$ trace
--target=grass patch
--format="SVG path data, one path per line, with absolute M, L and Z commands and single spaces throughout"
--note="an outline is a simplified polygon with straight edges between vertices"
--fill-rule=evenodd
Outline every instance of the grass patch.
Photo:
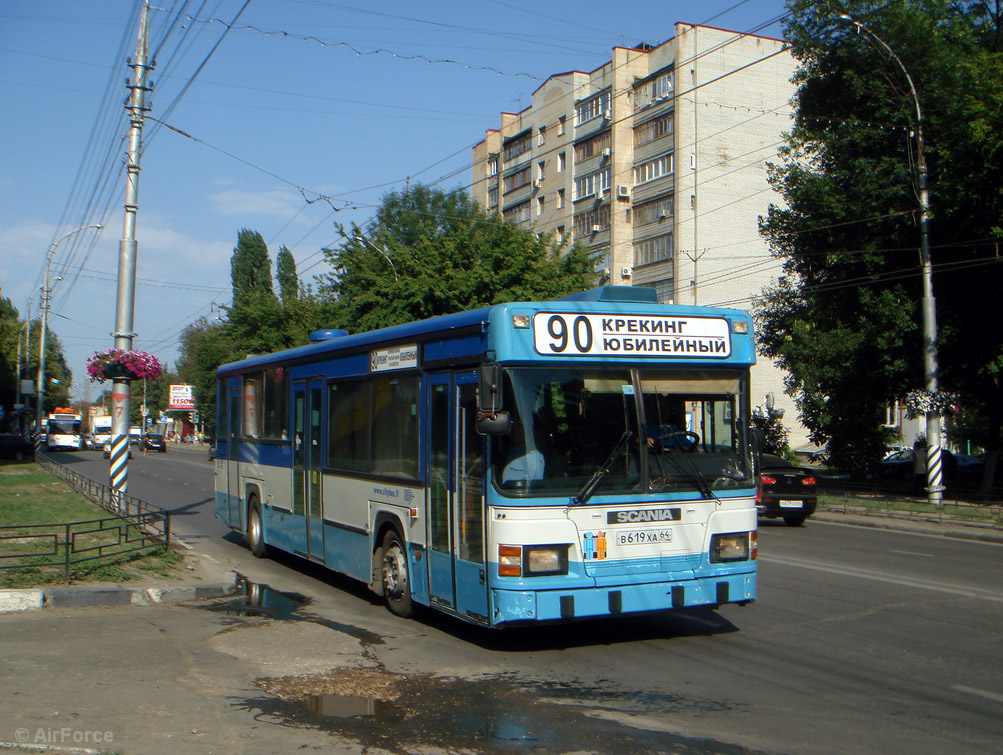
M 1003 526 L 1003 507 L 996 505 L 983 505 L 968 503 L 957 503 L 945 501 L 940 508 L 926 502 L 904 498 L 889 499 L 874 495 L 849 494 L 845 495 L 820 494 L 818 504 L 820 509 L 828 509 L 843 510 L 848 508 L 861 509 L 866 513 L 883 513 L 900 514 L 933 519 L 944 518 L 976 523 L 982 523 Z
M 32 463 L 0 466 L 0 528 L 0 556 L 0 567 L 17 567 L 0 569 L 0 588 L 21 588 L 66 582 L 65 564 L 68 546 L 70 561 L 69 578 L 71 582 L 126 582 L 154 576 L 167 578 L 177 576 L 176 569 L 184 558 L 156 543 L 144 544 L 144 533 L 139 527 L 114 519 L 111 514 L 74 491 L 63 481 Z

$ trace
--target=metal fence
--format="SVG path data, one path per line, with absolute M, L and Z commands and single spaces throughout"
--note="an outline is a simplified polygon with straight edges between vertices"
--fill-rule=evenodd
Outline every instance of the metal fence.
M 67 523 L 0 526 L 0 570 L 27 570 L 40 571 L 62 569 L 64 581 L 69 582 L 73 566 L 102 559 L 110 559 L 152 548 L 169 546 L 171 533 L 170 512 L 134 497 L 122 494 L 72 471 L 41 454 L 36 454 L 36 460 L 43 468 L 67 482 L 73 489 L 110 512 L 113 516 L 91 520 Z

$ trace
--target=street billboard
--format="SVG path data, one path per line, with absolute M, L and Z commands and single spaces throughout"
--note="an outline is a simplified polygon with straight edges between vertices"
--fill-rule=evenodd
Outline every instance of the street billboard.
M 193 392 L 195 388 L 191 385 L 169 385 L 169 410 L 179 410 L 192 411 L 196 409 L 195 405 Z

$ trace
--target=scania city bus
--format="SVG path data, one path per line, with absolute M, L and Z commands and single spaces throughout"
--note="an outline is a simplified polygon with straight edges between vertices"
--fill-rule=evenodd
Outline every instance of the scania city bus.
M 222 522 L 243 533 L 255 556 L 270 548 L 292 553 L 367 583 L 397 615 L 407 616 L 420 605 L 491 627 L 747 602 L 756 599 L 756 526 L 755 485 L 749 449 L 749 369 L 755 358 L 750 314 L 743 311 L 658 304 L 652 288 L 608 286 L 556 301 L 507 303 L 365 333 L 317 331 L 306 346 L 225 365 L 218 370 L 215 509 Z

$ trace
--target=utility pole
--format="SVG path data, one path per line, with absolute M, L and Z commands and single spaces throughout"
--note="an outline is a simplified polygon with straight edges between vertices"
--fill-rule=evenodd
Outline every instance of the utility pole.
M 39 345 L 39 353 L 36 382 L 36 425 L 37 433 L 35 441 L 36 453 L 40 451 L 46 440 L 42 431 L 44 414 L 43 403 L 45 388 L 45 349 L 48 313 L 51 307 L 50 267 L 57 247 L 66 238 L 87 229 L 102 229 L 102 224 L 91 224 L 67 232 L 50 244 L 46 254 L 43 282 L 41 289 L 41 306 L 42 312 Z
M 116 350 L 132 351 L 133 341 L 137 243 L 136 238 L 136 221 L 138 210 L 138 190 L 143 126 L 146 108 L 145 101 L 147 91 L 148 53 L 149 3 L 144 1 L 135 55 L 131 64 L 133 75 L 127 107 L 131 123 L 128 140 L 127 175 L 123 237 L 120 241 L 116 317 L 114 337 Z M 113 377 L 112 439 L 110 462 L 110 478 L 112 490 L 124 495 L 128 487 L 128 472 L 130 409 L 130 377 Z M 121 499 L 118 504 L 122 509 Z
M 886 52 L 904 74 L 915 107 L 916 127 L 914 132 L 917 152 L 916 175 L 919 198 L 920 261 L 922 284 L 923 360 L 926 393 L 930 403 L 925 412 L 927 437 L 926 468 L 928 503 L 938 507 L 942 504 L 942 495 L 944 490 L 941 445 L 941 413 L 936 399 L 939 395 L 936 308 L 933 287 L 933 275 L 929 244 L 929 228 L 930 207 L 928 187 L 928 174 L 923 133 L 923 118 L 919 96 L 911 76 L 900 58 L 888 44 L 865 24 L 846 14 L 841 14 L 840 19 L 853 24 L 859 32 L 863 32 Z

